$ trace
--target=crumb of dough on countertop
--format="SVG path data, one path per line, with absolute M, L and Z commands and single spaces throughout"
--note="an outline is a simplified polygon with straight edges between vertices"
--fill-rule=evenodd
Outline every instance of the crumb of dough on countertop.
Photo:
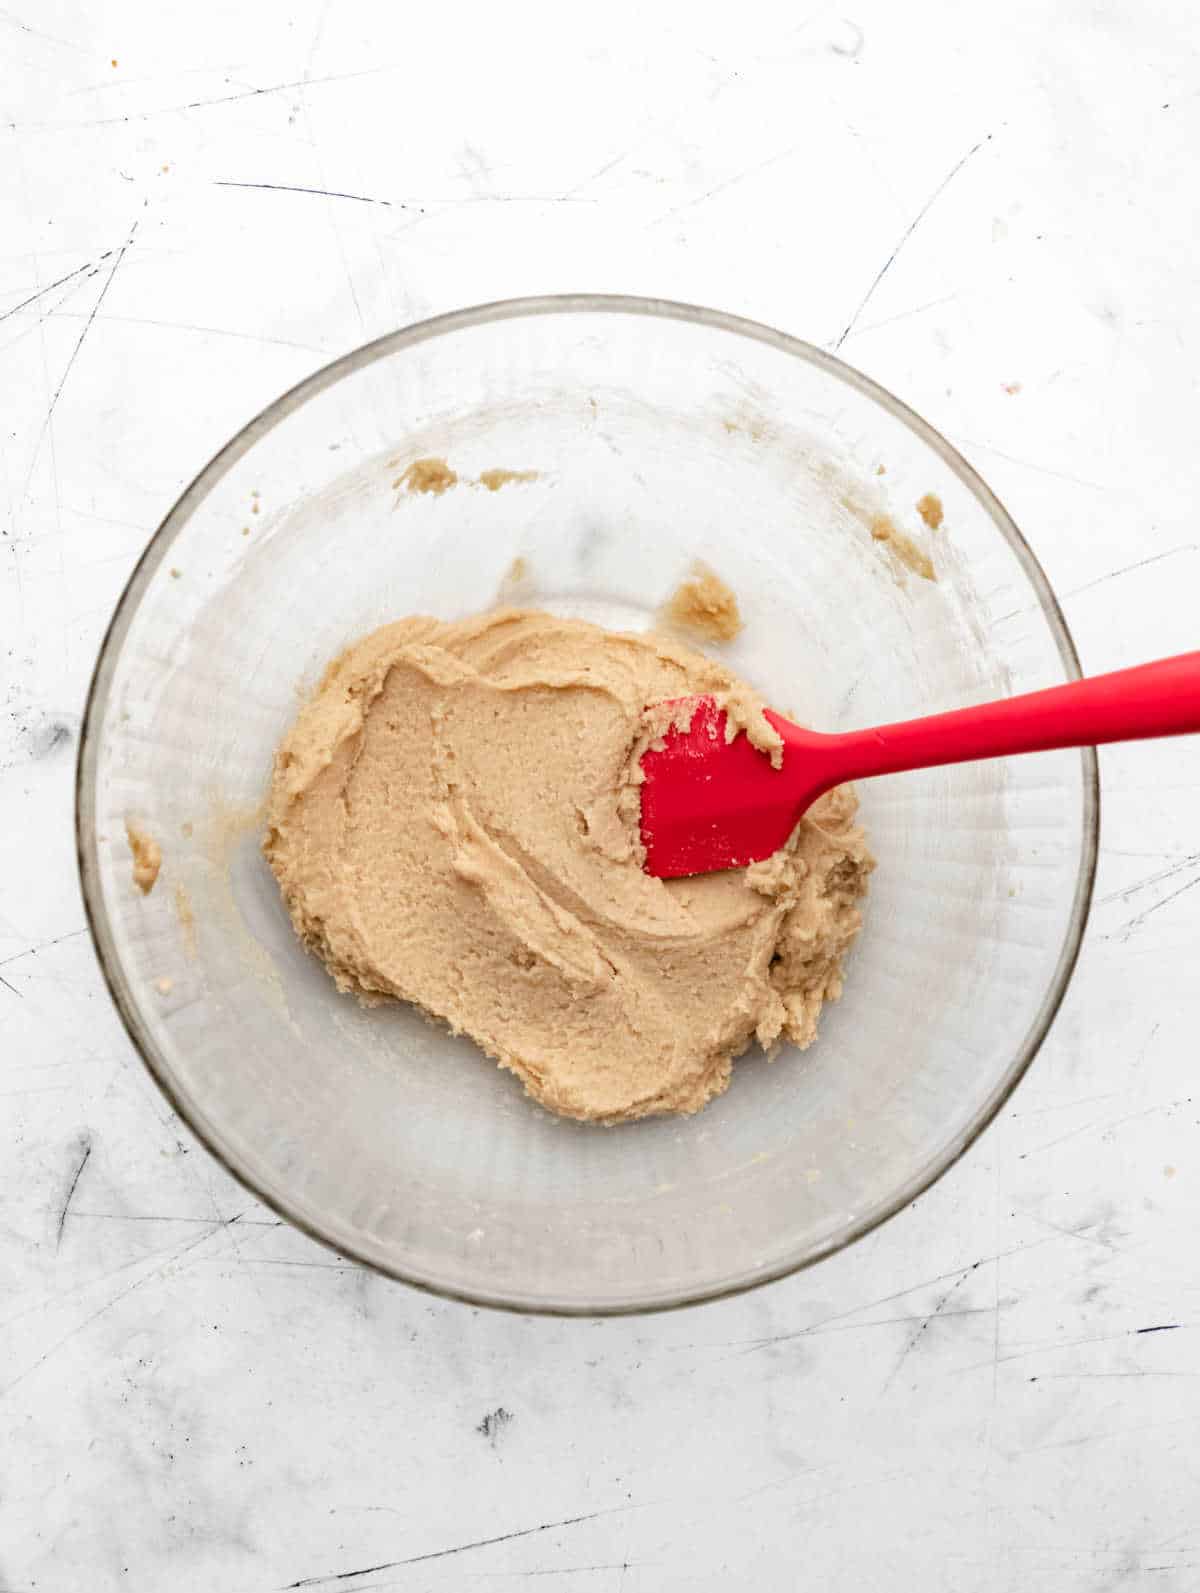
M 936 530 L 942 526 L 944 519 L 944 508 L 940 497 L 932 492 L 927 492 L 917 502 L 915 506 L 925 524 L 931 529 Z
M 133 857 L 132 872 L 133 882 L 144 895 L 149 894 L 157 881 L 162 862 L 162 854 L 160 844 L 131 820 L 127 819 L 125 828 L 129 847 Z
M 889 515 L 881 514 L 873 517 L 869 527 L 872 538 L 890 548 L 898 560 L 920 577 L 929 581 L 936 581 L 936 575 L 932 561 L 913 539 L 897 527 Z
M 437 457 L 424 457 L 413 461 L 392 484 L 396 488 L 404 488 L 411 493 L 434 494 L 439 496 L 458 483 L 458 476 L 445 459 Z
M 478 483 L 492 492 L 498 491 L 504 486 L 511 483 L 524 483 L 538 480 L 538 472 L 534 470 L 517 470 L 502 468 L 492 468 L 480 472 Z
M 728 642 L 736 638 L 743 628 L 737 597 L 729 586 L 708 566 L 697 561 L 689 575 L 676 589 L 661 610 L 661 617 L 684 632 L 713 641 Z
M 823 1004 L 841 996 L 844 956 L 856 938 L 872 861 L 849 786 L 821 797 L 777 854 L 749 868 L 670 882 L 651 878 L 640 866 L 640 754 L 654 728 L 645 706 L 713 692 L 753 743 L 769 751 L 779 740 L 754 693 L 722 664 L 667 636 L 610 632 L 584 622 L 511 607 L 451 623 L 419 616 L 399 620 L 360 640 L 333 662 L 276 753 L 264 849 L 300 939 L 325 962 L 338 988 L 367 1000 L 402 999 L 471 1038 L 552 1112 L 601 1123 L 697 1110 L 728 1086 L 734 1059 L 757 1041 L 770 1055 L 785 1039 L 801 1049 L 814 1041 Z

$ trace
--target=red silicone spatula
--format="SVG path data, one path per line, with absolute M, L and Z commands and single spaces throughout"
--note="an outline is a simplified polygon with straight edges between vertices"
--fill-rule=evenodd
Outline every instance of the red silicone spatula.
M 1195 652 L 1033 693 L 921 719 L 834 735 L 808 731 L 768 710 L 766 716 L 783 739 L 782 766 L 778 769 L 741 733 L 726 741 L 726 717 L 712 697 L 699 696 L 687 730 L 670 729 L 659 746 L 642 756 L 641 827 L 646 873 L 665 879 L 740 867 L 765 858 L 784 844 L 799 818 L 818 796 L 844 781 L 922 768 L 1053 749 L 1200 732 L 1200 652 Z

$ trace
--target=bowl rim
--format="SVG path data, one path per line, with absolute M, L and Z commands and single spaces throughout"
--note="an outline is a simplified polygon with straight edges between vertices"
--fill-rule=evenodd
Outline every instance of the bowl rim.
M 952 444 L 908 405 L 836 355 L 761 322 L 730 313 L 665 298 L 583 292 L 509 298 L 451 311 L 391 331 L 337 358 L 301 379 L 243 426 L 199 471 L 168 511 L 131 571 L 100 644 L 82 715 L 75 785 L 76 854 L 86 918 L 105 983 L 131 1043 L 171 1107 L 222 1166 L 256 1199 L 317 1242 L 374 1271 L 440 1298 L 522 1314 L 575 1318 L 650 1314 L 732 1297 L 807 1269 L 864 1238 L 930 1189 L 992 1123 L 1029 1068 L 1056 1017 L 1076 965 L 1089 915 L 1098 856 L 1100 791 L 1096 749 L 1081 748 L 1083 812 L 1079 867 L 1066 934 L 1043 999 L 1013 1060 L 967 1124 L 890 1196 L 855 1217 L 845 1230 L 794 1259 L 717 1284 L 627 1302 L 584 1303 L 478 1292 L 405 1271 L 348 1234 L 326 1229 L 285 1190 L 247 1164 L 174 1077 L 145 1027 L 120 961 L 103 901 L 96 830 L 85 814 L 85 801 L 96 785 L 99 733 L 121 648 L 146 588 L 183 526 L 214 485 L 264 436 L 314 395 L 381 359 L 450 333 L 494 322 L 563 314 L 623 314 L 686 322 L 757 341 L 814 366 L 881 406 L 926 444 L 979 502 L 1015 555 L 1038 600 L 1068 679 L 1081 677 L 1078 652 L 1057 598 L 1037 557 L 996 494 Z

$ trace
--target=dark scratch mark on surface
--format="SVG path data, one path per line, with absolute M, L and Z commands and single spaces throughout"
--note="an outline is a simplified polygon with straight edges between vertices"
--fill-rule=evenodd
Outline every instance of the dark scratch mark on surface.
M 1112 1343 L 1137 1336 L 1145 1330 L 1125 1328 L 1114 1332 L 1072 1339 L 1046 1342 L 1004 1354 L 1000 1358 L 1001 1363 L 1009 1363 L 1037 1356 L 1044 1356 L 1099 1343 Z M 978 1362 L 955 1369 L 951 1376 L 968 1375 L 992 1364 L 990 1360 L 986 1362 Z M 1183 1329 L 1185 1324 L 1169 1324 L 1170 1330 Z M 1042 1372 L 1038 1378 L 1049 1380 L 1052 1374 Z M 1051 1448 L 1059 1445 L 1044 1445 L 1037 1448 Z M 1022 1450 L 1021 1453 L 1032 1452 L 1036 1450 Z M 1191 1421 L 1190 1417 L 1182 1420 Z
M 1089 1232 L 1090 1223 L 1074 1229 L 1062 1226 L 1021 1207 L 1020 1215 L 1039 1226 L 1059 1234 L 1066 1238 L 1078 1240 L 1082 1242 L 1089 1243 L 1114 1253 L 1119 1253 L 1119 1247 L 1110 1241 Z
M 1080 1371 L 1060 1373 L 1045 1373 L 1028 1378 L 1030 1382 L 1079 1382 L 1152 1378 L 1181 1379 L 1194 1380 L 1200 1373 L 1139 1369 L 1134 1371 L 1112 1372 L 1094 1372 Z
M 89 271 L 112 255 L 111 249 L 100 256 L 97 261 L 88 262 L 33 293 L 16 305 L 0 314 L 0 323 L 2 323 L 55 289 Z
M 958 302 L 958 293 L 951 293 L 918 305 L 864 325 L 860 325 L 855 329 L 860 336 L 870 332 L 876 331 L 923 313 L 931 309 Z
M 65 744 L 69 744 L 72 738 L 72 730 L 68 725 L 56 720 L 50 720 L 38 726 L 36 730 L 28 726 L 21 726 L 21 734 L 28 736 L 27 744 L 29 756 L 36 761 L 44 760 Z
M 304 1578 L 284 1586 L 280 1593 L 292 1593 L 292 1590 L 316 1586 L 331 1585 L 337 1582 L 368 1575 L 381 1571 L 390 1569 L 405 1562 L 385 1562 L 365 1567 L 354 1570 L 317 1577 Z
M 963 451 L 978 450 L 1035 473 L 1083 487 L 1098 492 L 1106 493 L 1112 490 L 1109 484 L 1092 481 L 1042 464 L 1015 456 L 991 445 L 958 435 L 955 442 Z
M 791 145 L 759 162 L 736 173 L 695 198 L 672 207 L 647 223 L 647 229 L 657 226 L 678 214 L 702 204 L 753 176 L 776 165 L 808 147 L 808 141 Z
M 117 252 L 116 256 L 71 354 L 58 385 L 51 399 L 42 429 L 44 435 L 79 354 L 126 253 L 132 243 L 139 224 L 135 220 L 128 236 Z
M 959 1288 L 978 1268 L 982 1263 L 977 1261 L 967 1268 L 957 1280 L 944 1294 L 934 1310 L 922 1320 L 917 1330 L 910 1338 L 892 1371 L 885 1381 L 881 1390 L 881 1394 L 885 1392 L 895 1379 L 910 1355 L 914 1351 L 933 1320 L 941 1315 Z
M 653 1562 L 643 1562 L 623 1561 L 621 1562 L 608 1562 L 576 1567 L 548 1568 L 524 1571 L 517 1574 L 525 1578 L 552 1575 L 560 1576 L 589 1573 L 606 1570 L 620 1570 L 624 1572 L 636 1565 L 646 1565 Z
M 1200 544 L 1192 543 L 1177 546 L 1106 573 L 1062 594 L 1063 599 L 1074 597 L 1127 573 L 1135 571 L 1182 553 L 1200 551 Z
M 1145 1327 L 1135 1330 L 1135 1335 L 1143 1335 L 1178 1330 L 1182 1325 L 1178 1323 L 1170 1324 L 1158 1324 Z
M 514 204 L 557 204 L 568 203 L 592 206 L 600 201 L 554 193 L 489 193 L 460 196 L 429 196 L 425 204 L 444 207 L 448 211 L 474 205 Z M 406 202 L 408 208 L 424 208 L 413 203 Z
M 489 1441 L 494 1447 L 502 1430 L 513 1421 L 513 1415 L 504 1406 L 500 1406 L 486 1414 L 476 1426 L 475 1430 Z
M 20 991 L 0 974 L 0 982 L 3 986 L 20 999 L 23 999 L 23 993 Z
M 37 1372 L 70 1341 L 144 1285 L 162 1277 L 170 1266 L 205 1242 L 217 1232 L 230 1226 L 238 1220 L 237 1216 L 226 1221 L 215 1223 L 188 1243 L 169 1252 L 160 1265 L 153 1268 L 112 1297 L 57 1340 L 35 1361 L 0 1389 L 0 1399 L 4 1398 L 15 1388 Z
M 815 1324 L 810 1328 L 776 1335 L 763 1339 L 743 1340 L 712 1344 L 686 1344 L 671 1347 L 680 1352 L 702 1349 L 734 1349 L 745 1355 L 797 1340 L 837 1333 L 864 1332 L 874 1329 L 906 1325 L 915 1326 L 924 1322 L 927 1318 L 922 1314 L 907 1313 L 902 1315 L 871 1319 L 866 1321 L 837 1321 Z M 943 1320 L 992 1314 L 992 1306 L 981 1306 L 938 1312 Z
M 1048 1238 L 1018 1244 L 1007 1249 L 981 1258 L 965 1267 L 958 1266 L 889 1294 L 819 1319 L 806 1327 L 765 1339 L 738 1342 L 746 1344 L 744 1353 L 750 1354 L 761 1348 L 794 1339 L 801 1339 L 828 1330 L 835 1324 L 847 1321 L 866 1312 L 894 1302 L 949 1279 L 967 1275 L 981 1266 L 1027 1252 L 1056 1241 Z M 868 1328 L 873 1323 L 863 1323 Z
M 88 930 L 84 927 L 41 943 L 20 953 L 13 954 L 0 961 L 0 968 L 4 967 L 69 940 L 88 934 Z
M 586 189 L 623 163 L 639 144 L 635 144 L 610 159 L 558 196 L 563 199 L 575 198 Z
M 1188 868 L 1200 863 L 1200 851 L 1171 864 L 1167 867 L 1141 879 L 1131 885 L 1110 893 L 1099 899 L 1097 905 L 1104 905 L 1115 900 L 1125 900 L 1147 888 L 1171 878 Z
M 1090 1132 L 1097 1132 L 1102 1135 L 1110 1133 L 1127 1123 L 1139 1120 L 1159 1112 L 1168 1111 L 1191 1103 L 1191 1098 L 1176 1098 L 1155 1104 L 1140 1111 L 1128 1114 L 1110 1122 L 1092 1122 L 1019 1155 L 1017 1159 L 1022 1160 L 1036 1154 L 1040 1154 L 1061 1144 Z M 1143 1047 L 1143 1054 L 1157 1031 L 1157 1024 Z
M 398 70 L 400 65 L 395 63 L 317 78 L 305 78 L 272 85 L 241 90 L 235 93 L 123 115 L 113 115 L 81 122 L 54 122 L 6 123 L 14 131 L 59 129 L 66 130 L 82 130 L 96 127 L 138 122 L 159 117 L 208 108 L 295 89 L 317 86 L 368 77 Z
M 545 1523 L 532 1527 L 410 1557 L 343 1572 L 304 1578 L 282 1586 L 277 1593 L 292 1593 L 298 1589 L 327 1586 L 357 1577 L 431 1561 L 540 1534 L 547 1531 L 576 1525 L 638 1507 L 634 1505 L 617 1507 Z
M 212 185 L 233 188 L 298 193 L 324 197 L 343 199 L 362 203 L 393 207 L 393 201 L 337 191 L 293 185 L 229 180 L 215 180 Z M 397 201 L 396 208 L 421 210 L 423 207 L 412 205 Z
M 1122 575 L 1133 572 L 1182 553 L 1200 551 L 1200 543 L 1180 545 L 1103 574 L 1079 586 L 1060 593 L 1060 601 L 1071 599 Z M 967 446 L 981 449 L 1027 469 L 1099 491 L 1109 490 L 1101 485 L 1019 459 L 983 444 L 973 443 L 960 439 Z M 1035 603 L 999 616 L 992 624 L 998 624 L 1023 614 L 1035 612 Z
M 140 1213 L 134 1214 L 77 1210 L 72 1215 L 72 1220 L 106 1220 L 126 1223 L 137 1222 L 201 1225 L 210 1230 L 214 1227 L 212 1217 L 178 1216 Z M 247 1228 L 255 1226 L 273 1229 L 284 1225 L 281 1219 L 270 1220 L 257 1218 L 240 1221 L 240 1226 Z M 229 1226 L 240 1218 L 223 1221 L 222 1226 Z
M 1144 910 L 1112 934 L 1099 937 L 1104 940 L 1114 940 L 1127 941 L 1156 913 L 1163 907 L 1200 884 L 1200 874 Z
M 897 241 L 890 254 L 875 276 L 851 317 L 834 345 L 834 351 L 840 350 L 853 331 L 859 319 L 900 253 L 941 196 L 963 168 L 993 137 L 989 132 L 961 157 L 937 186 Z
M 1023 1112 L 1013 1112 L 1009 1115 L 1014 1119 L 1043 1116 L 1055 1112 L 1075 1109 L 1083 1105 L 1092 1104 L 1098 1101 L 1116 1099 L 1120 1092 L 1105 1092 L 1084 1097 L 1080 1097 Z
M 70 1205 L 83 1172 L 92 1152 L 92 1139 L 85 1135 L 81 1140 L 82 1154 L 70 1180 L 58 1219 L 56 1235 L 56 1250 L 61 1247 L 64 1229 Z
M 1107 581 L 1114 581 L 1120 575 L 1130 575 L 1135 570 L 1144 570 L 1148 564 L 1157 564 L 1164 559 L 1173 559 L 1179 553 L 1200 553 L 1200 542 L 1180 542 L 1178 548 L 1169 548 L 1161 553 L 1151 553 L 1147 559 L 1139 559 L 1133 564 L 1124 564 L 1115 570 L 1110 570 L 1060 594 L 1060 602 L 1067 602 L 1069 597 L 1078 597 Z M 1016 459 L 1008 454 L 999 454 L 999 448 L 988 449 L 983 443 L 971 443 L 972 448 L 982 448 L 993 453 L 1015 465 L 1019 465 L 1045 476 L 1061 476 L 1062 481 L 1074 481 L 1075 486 L 1094 487 L 1099 493 L 1105 490 L 1095 481 L 1087 481 L 1036 465 L 1031 465 L 1026 459 Z M 1005 620 L 1015 620 L 1020 613 L 1033 613 L 1038 605 L 1029 603 L 1024 609 L 1013 609 L 1001 615 L 993 624 L 1000 624 Z
M 0 21 L 29 36 L 74 50 L 80 54 L 87 55 L 92 53 L 76 42 L 36 28 L 7 12 L 0 11 Z
M 276 346 L 298 350 L 309 353 L 328 355 L 329 349 L 318 345 L 214 326 L 143 317 L 119 315 L 107 315 L 100 318 L 107 324 L 116 324 L 153 327 L 242 340 L 265 346 Z M 72 508 L 73 513 L 81 513 L 86 517 L 100 520 L 106 517 L 93 516 L 84 511 Z M 70 312 L 61 312 L 59 319 L 70 319 Z M 151 528 L 133 527 L 140 530 Z

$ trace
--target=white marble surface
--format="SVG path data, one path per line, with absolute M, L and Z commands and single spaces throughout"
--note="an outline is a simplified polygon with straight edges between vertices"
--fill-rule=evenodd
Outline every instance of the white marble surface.
M 513 294 L 589 287 L 669 295 L 744 312 L 841 351 L 946 430 L 1002 494 L 1050 572 L 1091 671 L 1195 646 L 1200 547 L 1195 361 L 1200 339 L 1195 206 L 1200 18 L 1184 0 L 1018 0 L 1001 9 L 930 0 L 791 6 L 420 7 L 304 0 L 174 7 L 133 0 L 6 0 L 0 24 L 0 1590 L 12 1593 L 510 1588 L 531 1577 L 545 1593 L 735 1588 L 1046 1593 L 1200 1587 L 1200 1092 L 1196 1085 L 1200 742 L 1105 752 L 1103 853 L 1092 923 L 1076 979 L 1049 1042 L 1003 1118 L 930 1195 L 846 1255 L 747 1298 L 656 1318 L 582 1324 L 512 1318 L 430 1300 L 338 1261 L 255 1206 L 175 1121 L 118 1028 L 83 928 L 71 835 L 73 759 L 86 677 L 130 564 L 187 478 L 253 412 L 330 356 L 426 313 Z

